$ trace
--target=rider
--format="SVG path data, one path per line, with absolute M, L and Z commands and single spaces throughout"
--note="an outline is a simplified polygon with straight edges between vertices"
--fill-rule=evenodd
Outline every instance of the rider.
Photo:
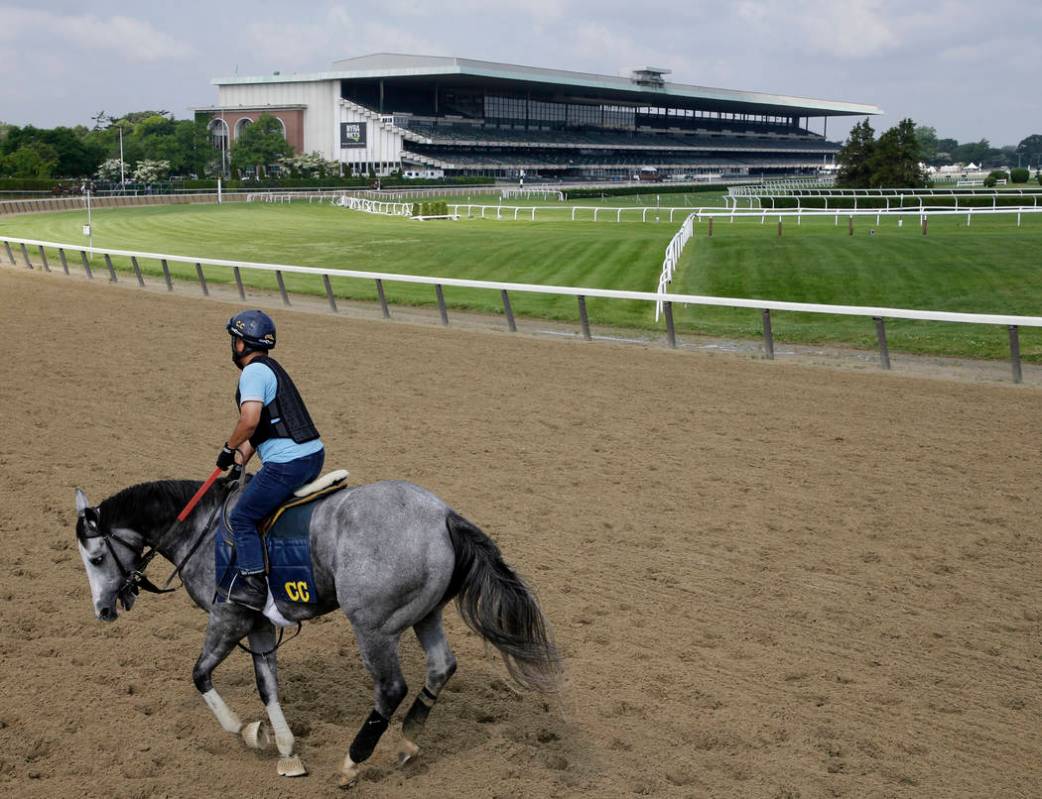
M 236 396 L 240 419 L 217 458 L 216 465 L 224 470 L 233 467 L 237 452 L 244 467 L 255 451 L 259 452 L 263 465 L 243 491 L 229 518 L 235 549 L 235 573 L 227 592 L 227 600 L 260 611 L 264 609 L 268 594 L 264 556 L 257 525 L 271 514 L 301 486 L 317 478 L 324 462 L 324 446 L 301 397 L 289 375 L 267 352 L 276 344 L 276 329 L 271 317 L 259 310 L 248 310 L 233 316 L 225 326 L 231 337 L 232 360 L 241 371 Z

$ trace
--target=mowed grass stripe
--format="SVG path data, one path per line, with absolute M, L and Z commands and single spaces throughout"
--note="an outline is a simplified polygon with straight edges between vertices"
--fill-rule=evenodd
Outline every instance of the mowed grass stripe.
M 686 250 L 671 290 L 680 293 L 827 304 L 878 306 L 962 312 L 1042 315 L 1042 270 L 1038 267 L 1042 242 L 1042 216 L 1026 216 L 1018 229 L 1014 216 L 976 217 L 968 228 L 963 217 L 932 217 L 927 236 L 923 236 L 916 217 L 910 215 L 899 228 L 895 219 L 855 219 L 855 236 L 849 236 L 845 218 L 836 226 L 832 220 L 785 220 L 782 238 L 777 237 L 776 217 L 763 226 L 757 221 L 715 222 L 713 238 L 708 238 L 706 223 L 697 224 L 694 238 Z M 891 320 L 886 324 L 892 349 L 930 354 L 996 358 L 1008 357 L 1008 333 L 1002 328 Z M 869 319 L 785 313 L 775 315 L 774 331 L 779 340 L 803 343 L 841 343 L 870 348 L 875 346 L 874 326 Z M 760 321 L 757 312 L 703 307 L 678 309 L 678 325 L 685 330 L 726 336 L 760 335 Z M 1022 353 L 1027 360 L 1042 361 L 1042 333 L 1027 328 L 1021 332 Z
M 290 205 L 160 206 L 96 210 L 94 217 L 95 246 L 205 257 L 382 272 L 495 281 L 630 289 L 652 291 L 656 287 L 664 249 L 676 226 L 636 222 L 546 222 L 475 220 L 456 222 L 421 222 L 364 214 L 326 205 L 300 203 Z M 0 220 L 0 230 L 14 236 L 72 243 L 86 243 L 81 231 L 86 215 L 79 211 Z M 550 318 L 577 319 L 575 299 L 520 293 L 511 299 L 517 314 Z M 446 297 L 451 306 L 496 313 L 502 312 L 498 292 L 446 288 Z M 653 325 L 651 304 L 606 303 L 600 323 Z M 432 304 L 435 297 L 433 287 L 386 283 L 387 297 L 393 303 Z M 376 300 L 376 288 L 371 281 L 333 279 L 334 291 L 343 298 Z M 285 275 L 289 290 L 320 294 L 324 288 L 318 278 Z M 278 288 L 274 275 L 243 272 L 247 284 L 272 291 Z M 211 266 L 204 270 L 209 280 L 230 282 L 230 270 Z M 194 280 L 195 272 L 191 265 L 170 264 L 175 276 Z M 141 262 L 142 269 L 151 276 L 160 274 L 159 263 Z M 122 270 L 130 267 L 120 259 L 114 259 Z
M 98 246 L 258 261 L 484 280 L 651 291 L 656 286 L 664 247 L 679 225 L 633 222 L 545 222 L 477 220 L 420 223 L 304 203 L 291 205 L 165 206 L 100 210 L 95 219 Z M 963 217 L 934 217 L 924 238 L 913 214 L 899 228 L 895 219 L 856 219 L 854 237 L 847 234 L 846 220 L 786 220 L 780 240 L 775 220 L 715 221 L 713 238 L 706 238 L 706 223 L 699 223 L 671 288 L 672 292 L 832 304 L 886 306 L 938 310 L 1042 315 L 1042 272 L 1035 262 L 1042 240 L 1042 217 L 1026 216 L 1018 229 L 1014 217 L 976 217 L 968 228 Z M 966 325 L 888 321 L 890 344 L 895 351 L 1001 359 L 1009 355 L 1006 330 Z M 786 313 L 775 315 L 774 330 L 779 343 L 840 344 L 875 348 L 875 331 L 870 319 Z M 714 336 L 758 338 L 761 334 L 760 313 L 733 309 L 676 306 L 678 328 Z M 0 220 L 0 230 L 19 236 L 76 243 L 81 241 L 82 211 Z M 594 323 L 661 329 L 649 304 L 590 299 L 588 306 Z M 575 298 L 517 293 L 511 300 L 518 315 L 571 320 L 578 318 Z M 501 314 L 499 292 L 446 288 L 448 303 L 457 307 Z M 385 286 L 392 303 L 434 304 L 433 288 L 390 283 Z M 372 282 L 333 279 L 334 289 L 340 297 L 376 300 Z M 1042 362 L 1042 333 L 1024 329 L 1020 335 L 1025 359 Z M 319 279 L 286 275 L 289 291 L 322 293 Z M 252 274 L 246 280 L 259 288 L 276 291 L 274 275 Z M 176 276 L 195 279 L 192 265 L 170 265 Z M 230 280 L 228 269 L 207 268 L 210 280 Z M 159 264 L 142 262 L 144 271 L 157 276 Z

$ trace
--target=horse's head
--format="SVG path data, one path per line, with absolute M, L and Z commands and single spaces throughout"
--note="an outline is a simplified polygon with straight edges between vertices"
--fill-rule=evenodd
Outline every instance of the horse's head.
M 118 618 L 117 601 L 127 610 L 132 607 L 136 592 L 128 589 L 128 576 L 133 573 L 144 548 L 142 536 L 133 530 L 121 528 L 111 529 L 103 518 L 99 507 L 92 507 L 83 491 L 76 488 L 76 507 L 77 511 L 76 534 L 80 553 L 86 569 L 96 618 L 103 621 L 114 621 Z

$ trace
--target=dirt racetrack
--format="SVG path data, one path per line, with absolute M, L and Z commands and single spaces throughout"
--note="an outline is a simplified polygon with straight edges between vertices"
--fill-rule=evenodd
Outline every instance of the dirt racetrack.
M 397 770 L 380 749 L 355 794 L 364 797 L 936 797 L 1036 797 L 1042 795 L 1042 678 L 1039 430 L 1042 394 L 1037 388 L 973 384 L 814 368 L 729 357 L 325 317 L 279 310 L 280 356 L 291 367 L 331 451 L 326 465 L 350 467 L 354 482 L 400 477 L 428 486 L 485 529 L 537 588 L 567 660 L 567 682 L 559 698 L 514 693 L 500 664 L 450 611 L 447 624 L 461 667 L 431 717 L 419 761 Z M 182 594 L 143 598 L 116 624 L 96 623 L 74 538 L 73 486 L 82 486 L 95 503 L 133 481 L 204 476 L 232 424 L 234 379 L 223 324 L 236 306 L 0 268 L 0 575 L 0 795 L 27 797 L 307 797 L 335 795 L 334 771 L 370 705 L 370 685 L 342 616 L 311 624 L 281 654 L 283 704 L 312 774 L 295 782 L 276 777 L 274 755 L 256 755 L 220 729 L 190 683 L 205 619 Z M 237 652 L 216 672 L 215 683 L 245 720 L 261 717 L 249 659 Z M 410 637 L 401 647 L 412 694 L 423 684 L 421 651 Z

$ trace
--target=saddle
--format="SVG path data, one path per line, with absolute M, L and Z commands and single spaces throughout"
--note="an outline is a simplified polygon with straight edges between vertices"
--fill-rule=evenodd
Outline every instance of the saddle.
M 291 606 L 318 603 L 318 598 L 312 568 L 309 534 L 310 519 L 319 502 L 347 487 L 348 471 L 340 469 L 330 472 L 297 490 L 292 497 L 259 525 L 270 591 L 276 605 Z M 231 535 L 225 523 L 226 513 L 222 513 L 215 541 L 215 570 L 218 586 L 216 601 L 221 602 L 234 574 L 234 546 Z

